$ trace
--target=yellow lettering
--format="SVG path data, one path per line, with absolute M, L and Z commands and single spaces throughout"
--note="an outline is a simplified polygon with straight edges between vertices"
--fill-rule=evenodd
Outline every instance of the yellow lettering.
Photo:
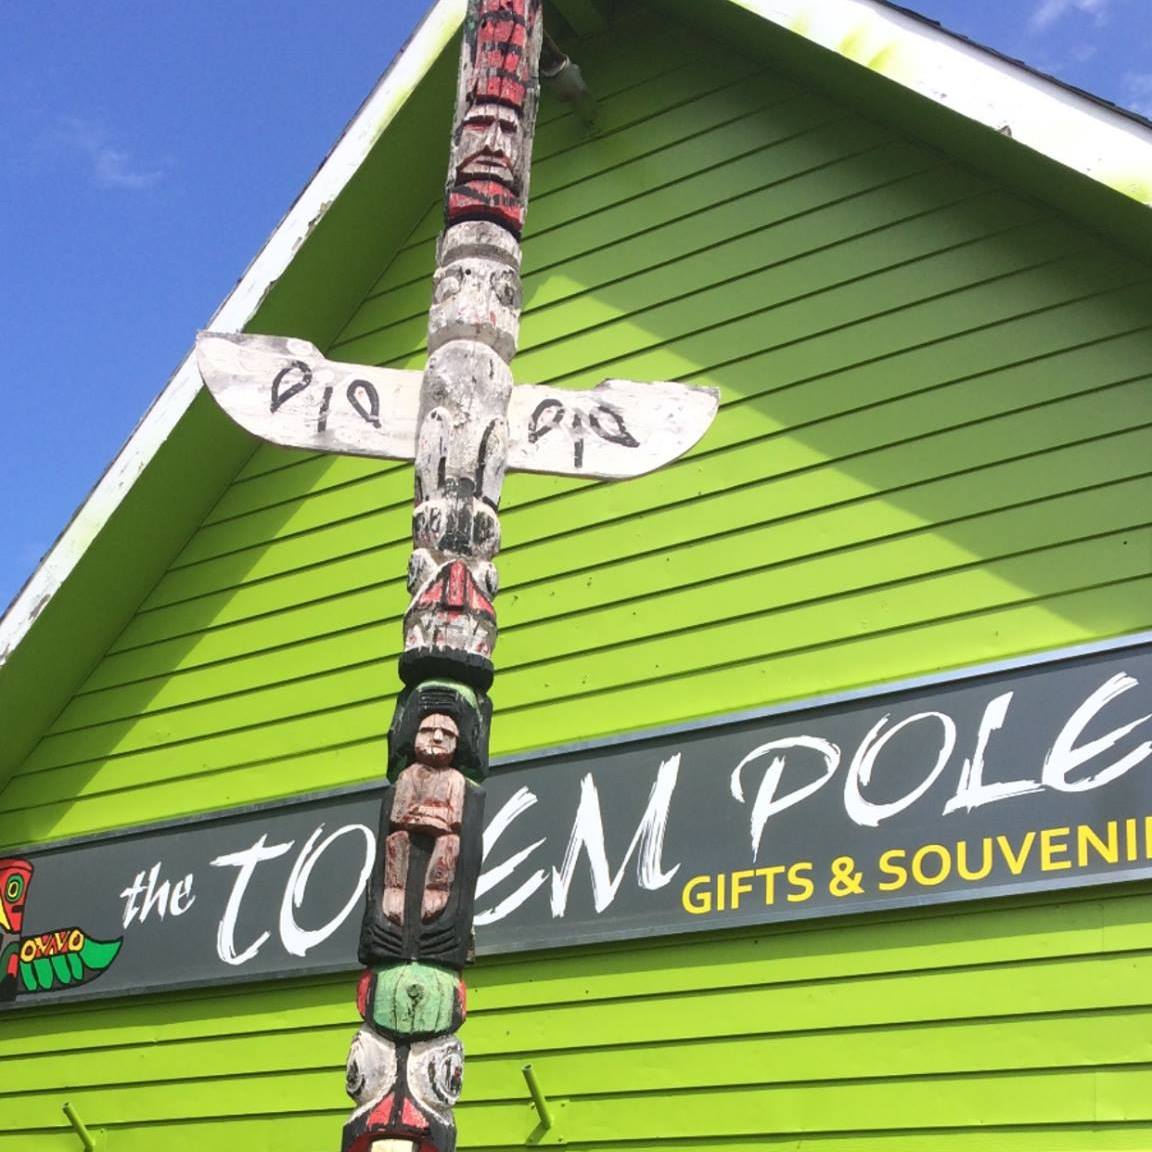
M 1126 860 L 1130 862 L 1135 861 L 1138 857 L 1137 832 L 1137 820 L 1130 818 L 1125 821 Z
M 716 907 L 718 911 L 724 911 L 726 908 L 725 896 L 726 890 L 726 882 L 727 878 L 725 874 L 718 874 L 716 878 Z
M 772 866 L 759 869 L 755 872 L 755 876 L 765 878 L 765 893 L 764 902 L 766 906 L 774 904 L 775 898 L 775 881 L 777 876 L 785 872 L 784 866 Z
M 1107 822 L 1106 829 L 1107 843 L 1100 839 L 1092 828 L 1086 825 L 1077 826 L 1077 864 L 1082 868 L 1089 865 L 1088 853 L 1089 845 L 1106 863 L 1115 864 L 1119 861 L 1118 826 L 1116 820 Z
M 956 863 L 958 876 L 967 881 L 978 881 L 987 877 L 991 872 L 993 865 L 992 841 L 987 836 L 981 840 L 982 856 L 980 867 L 978 871 L 973 871 L 968 865 L 968 844 L 964 841 L 960 841 L 957 846 L 957 859 Z
M 30 963 L 37 956 L 36 943 L 34 939 L 25 939 L 21 945 L 20 950 L 20 959 L 26 963 Z
M 810 862 L 798 862 L 791 865 L 788 870 L 788 882 L 798 890 L 787 895 L 788 902 L 804 902 L 813 895 L 815 888 L 813 881 L 807 877 L 812 873 L 814 865 Z
M 70 953 L 78 953 L 82 950 L 85 941 L 85 937 L 82 931 L 78 929 L 73 929 L 69 935 L 67 943 L 67 948 Z
M 1064 860 L 1058 861 L 1054 858 L 1056 854 L 1065 854 L 1070 850 L 1066 838 L 1070 835 L 1071 829 L 1067 827 L 1045 829 L 1041 831 L 1041 870 L 1048 871 L 1069 869 L 1073 866 L 1071 860 Z
M 708 886 L 711 880 L 710 875 L 699 875 L 694 877 L 685 884 L 682 893 L 682 905 L 687 912 L 697 915 L 707 913 L 712 910 L 712 895 Z M 703 892 L 698 891 L 703 888 Z
M 1037 834 L 1033 831 L 1029 831 L 1024 838 L 1019 854 L 1015 854 L 1007 837 L 1002 834 L 997 836 L 997 843 L 1006 862 L 1013 875 L 1020 875 L 1024 869 Z
M 935 886 L 947 879 L 951 872 L 952 865 L 951 856 L 946 847 L 938 844 L 928 844 L 919 848 L 912 859 L 912 874 L 917 883 L 923 886 Z M 936 855 L 940 862 L 938 871 L 931 876 L 924 871 L 924 858 L 930 855 Z
M 732 873 L 730 893 L 732 910 L 738 909 L 741 896 L 753 892 L 753 886 L 749 881 L 756 873 L 752 870 L 740 870 Z
M 895 877 L 892 881 L 877 883 L 878 891 L 891 891 L 901 889 L 907 883 L 907 870 L 895 861 L 906 858 L 906 851 L 901 849 L 895 849 L 884 852 L 879 859 L 878 866 L 880 872 Z

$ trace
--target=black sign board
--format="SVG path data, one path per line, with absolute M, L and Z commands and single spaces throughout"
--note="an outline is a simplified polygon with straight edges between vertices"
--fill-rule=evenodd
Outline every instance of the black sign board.
M 1152 640 L 1140 636 L 1115 645 L 861 694 L 526 757 L 497 765 L 488 784 L 486 852 L 476 905 L 478 953 L 483 954 L 787 921 L 1152 876 Z M 22 876 L 26 891 L 21 936 L 0 938 L 19 968 L 14 1004 L 354 968 L 363 889 L 375 852 L 379 793 L 356 789 L 4 855 L 0 877 Z

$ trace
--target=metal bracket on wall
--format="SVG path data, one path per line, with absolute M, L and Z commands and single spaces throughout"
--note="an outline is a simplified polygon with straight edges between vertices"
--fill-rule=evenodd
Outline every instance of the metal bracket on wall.
M 585 82 L 579 66 L 563 53 L 546 31 L 540 61 L 540 75 L 555 95 L 570 106 L 588 130 L 593 130 L 598 114 L 598 103 Z
M 62 1108 L 65 1115 L 82 1144 L 86 1152 L 103 1152 L 107 1147 L 107 1134 L 105 1130 L 98 1130 L 93 1134 L 81 1120 L 70 1102 L 65 1102 Z

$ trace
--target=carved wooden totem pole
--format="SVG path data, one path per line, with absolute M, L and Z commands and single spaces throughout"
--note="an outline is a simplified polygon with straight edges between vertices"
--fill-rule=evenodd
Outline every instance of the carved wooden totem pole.
M 417 419 L 415 508 L 400 675 L 405 684 L 389 734 L 389 779 L 380 828 L 381 859 L 370 883 L 358 957 L 364 966 L 358 1007 L 364 1021 L 348 1059 L 347 1088 L 358 1107 L 345 1126 L 343 1152 L 418 1148 L 420 1152 L 452 1152 L 456 1145 L 453 1110 L 462 1086 L 463 1052 L 455 1033 L 465 1018 L 464 968 L 470 953 L 475 890 L 481 863 L 484 795 L 479 785 L 487 773 L 492 659 L 497 627 L 492 601 L 497 593 L 498 507 L 507 462 L 509 405 L 521 307 L 519 240 L 526 208 L 531 147 L 538 99 L 537 71 L 542 32 L 539 0 L 481 0 L 470 5 L 463 39 L 452 147 L 428 332 L 428 353 Z
M 718 403 L 714 391 L 673 384 L 610 380 L 588 393 L 514 384 L 510 364 L 517 347 L 521 302 L 520 237 L 526 214 L 542 35 L 541 0 L 468 0 L 444 213 L 429 320 L 427 365 L 423 374 L 328 362 L 307 341 L 205 332 L 198 340 L 200 374 L 231 417 L 263 438 L 286 445 L 415 461 L 416 482 L 403 649 L 398 668 L 404 685 L 391 722 L 377 861 L 368 886 L 359 950 L 358 1010 L 363 1021 L 347 1062 L 347 1089 L 357 1106 L 344 1127 L 343 1152 L 452 1152 L 456 1145 L 453 1109 L 462 1085 L 463 1051 L 456 1034 L 465 1017 L 464 967 L 470 958 L 475 889 L 481 865 L 484 795 L 480 785 L 487 774 L 498 578 L 494 561 L 500 545 L 498 505 L 507 468 L 581 476 L 624 477 L 650 472 L 693 446 L 710 424 Z

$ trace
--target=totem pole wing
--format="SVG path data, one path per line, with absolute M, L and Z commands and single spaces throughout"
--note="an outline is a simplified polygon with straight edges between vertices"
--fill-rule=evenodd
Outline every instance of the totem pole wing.
M 257 335 L 202 332 L 197 337 L 196 352 L 200 375 L 218 403 L 233 420 L 258 437 L 283 446 L 398 460 L 413 460 L 422 373 L 369 367 L 326 360 L 308 340 Z
M 657 469 L 680 456 L 698 442 L 710 426 L 718 410 L 719 394 L 715 389 L 667 382 L 645 382 L 611 379 L 588 391 L 579 392 L 540 386 L 514 387 L 510 404 L 508 467 L 515 470 L 614 479 L 638 476 Z

